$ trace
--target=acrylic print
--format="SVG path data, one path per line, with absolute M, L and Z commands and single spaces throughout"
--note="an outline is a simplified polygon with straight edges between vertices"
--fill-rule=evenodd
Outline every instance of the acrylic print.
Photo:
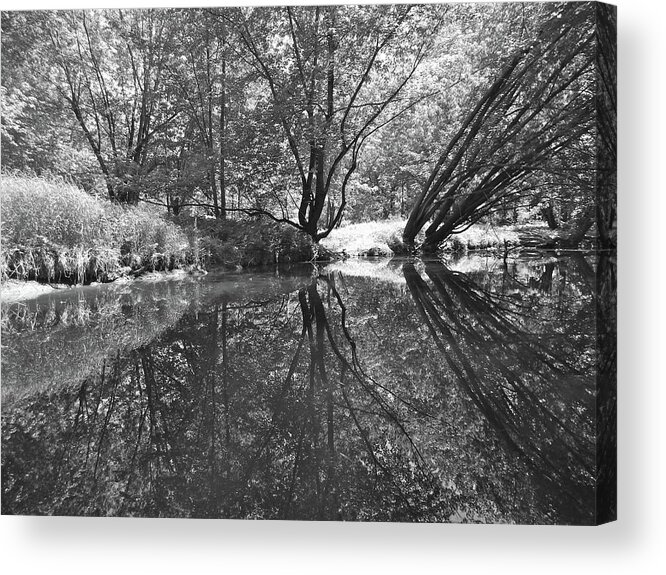
M 8 11 L 2 13 L 2 514 L 25 515 L 591 525 L 615 519 L 615 331 L 616 223 L 615 7 L 585 3 L 472 3 L 119 10 Z

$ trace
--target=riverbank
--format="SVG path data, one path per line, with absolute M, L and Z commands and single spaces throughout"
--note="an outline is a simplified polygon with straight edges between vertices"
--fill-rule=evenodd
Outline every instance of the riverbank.
M 103 198 L 96 197 L 62 180 L 3 174 L 2 181 L 3 233 L 0 254 L 0 277 L 4 280 L 36 281 L 42 284 L 87 285 L 94 282 L 107 283 L 123 278 L 135 278 L 151 272 L 169 272 L 179 269 L 201 274 L 206 268 L 217 267 L 231 270 L 277 263 L 319 260 L 327 257 L 325 249 L 313 243 L 308 236 L 291 226 L 257 218 L 239 220 L 167 216 L 163 210 L 154 206 L 129 206 L 114 204 Z M 40 288 L 3 282 L 3 299 L 31 297 L 49 289 L 46 285 Z
M 151 272 L 166 272 L 181 269 L 195 274 L 214 267 L 233 270 L 279 263 L 317 261 L 355 257 L 388 257 L 407 252 L 401 238 L 406 221 L 397 219 L 346 225 L 335 230 L 318 244 L 295 227 L 263 218 L 230 219 L 196 218 L 186 215 L 171 217 L 155 206 L 122 206 L 92 195 L 64 181 L 25 176 L 2 175 L 3 232 L 0 260 L 0 277 L 4 280 L 34 281 L 52 286 L 106 283 L 125 278 L 135 278 Z M 501 226 L 480 223 L 447 239 L 439 252 L 461 254 L 475 251 L 506 252 L 525 247 L 534 248 L 557 244 L 557 234 L 541 223 Z M 44 293 L 49 287 L 24 286 L 3 282 L 3 300 L 16 301 Z M 422 234 L 415 239 L 417 245 L 424 240 Z
M 389 220 L 347 225 L 332 231 L 330 235 L 320 243 L 336 256 L 347 257 L 390 256 L 404 252 L 401 236 L 407 220 Z M 521 247 L 527 237 L 531 239 L 542 237 L 546 241 L 552 239 L 552 234 L 545 224 L 530 224 L 497 226 L 480 223 L 445 240 L 440 249 L 444 253 L 462 253 L 481 251 L 501 252 Z M 417 238 L 416 245 L 423 241 L 423 232 Z
M 406 220 L 390 220 L 349 224 L 333 230 L 328 236 L 320 241 L 321 245 L 332 253 L 339 257 L 367 257 L 380 256 L 389 257 L 395 254 L 395 246 L 401 243 L 402 234 Z
M 46 293 L 50 293 L 59 289 L 66 289 L 69 287 L 62 284 L 55 286 L 40 283 L 36 281 L 7 280 L 0 282 L 0 300 L 4 303 L 11 303 L 36 298 Z

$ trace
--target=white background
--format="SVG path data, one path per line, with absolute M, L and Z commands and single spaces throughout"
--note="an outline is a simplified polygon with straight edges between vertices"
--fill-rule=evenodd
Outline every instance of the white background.
M 151 520 L 0 517 L 0 565 L 5 573 L 195 573 L 205 570 L 248 573 L 427 573 L 445 571 L 513 573 L 666 573 L 664 514 L 666 438 L 662 421 L 666 413 L 664 285 L 662 278 L 666 218 L 664 168 L 666 50 L 663 1 L 618 0 L 619 26 L 619 237 L 619 522 L 598 528 L 368 524 L 178 520 Z M 55 3 L 9 0 L 1 9 L 177 6 L 188 5 L 187 1 L 59 1 Z M 221 4 L 199 0 L 190 5 Z

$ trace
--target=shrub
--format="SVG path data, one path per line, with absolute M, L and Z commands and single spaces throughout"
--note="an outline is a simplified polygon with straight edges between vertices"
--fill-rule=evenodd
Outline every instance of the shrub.
M 207 265 L 220 265 L 233 268 L 239 267 L 256 266 L 287 262 L 293 263 L 310 261 L 318 256 L 319 250 L 310 237 L 292 226 L 263 219 L 227 220 L 205 220 L 199 220 L 199 248 Z
M 203 254 L 207 266 L 211 265 L 221 265 L 227 267 L 234 268 L 241 265 L 242 255 L 239 249 L 230 242 L 215 237 L 207 236 L 201 237 L 200 248 Z

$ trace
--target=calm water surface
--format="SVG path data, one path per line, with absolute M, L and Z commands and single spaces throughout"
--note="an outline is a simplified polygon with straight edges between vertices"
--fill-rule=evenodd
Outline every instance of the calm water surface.
M 476 255 L 455 261 L 361 260 L 316 267 L 309 265 L 252 272 L 70 289 L 2 307 L 2 513 L 14 514 L 103 515 L 162 517 L 261 518 L 345 520 L 591 523 L 594 504 L 596 317 L 594 260 L 578 256 L 499 260 Z

